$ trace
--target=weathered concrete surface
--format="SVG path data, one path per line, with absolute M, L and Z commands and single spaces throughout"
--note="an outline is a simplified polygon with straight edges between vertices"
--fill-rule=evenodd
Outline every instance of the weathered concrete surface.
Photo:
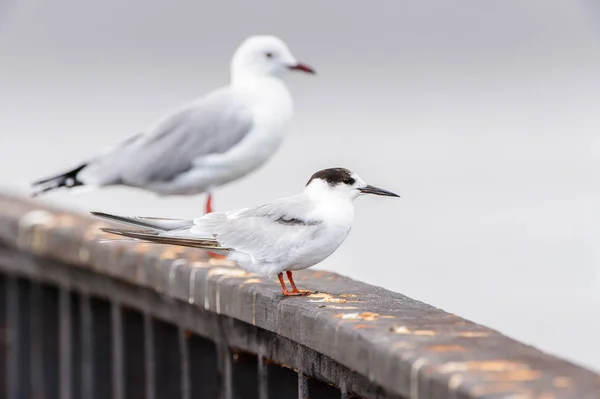
M 0 196 L 0 242 L 26 253 L 66 263 L 147 288 L 213 312 L 231 317 L 276 333 L 315 350 L 359 373 L 391 392 L 414 399 L 421 398 L 600 398 L 600 376 L 594 373 L 515 341 L 497 332 L 402 295 L 326 272 L 308 271 L 297 273 L 298 286 L 320 292 L 307 297 L 282 298 L 277 281 L 257 277 L 225 262 L 211 262 L 203 251 L 156 245 L 123 243 L 101 244 L 97 240 L 109 237 L 97 229 L 105 223 L 90 218 L 44 207 L 39 203 L 7 196 Z

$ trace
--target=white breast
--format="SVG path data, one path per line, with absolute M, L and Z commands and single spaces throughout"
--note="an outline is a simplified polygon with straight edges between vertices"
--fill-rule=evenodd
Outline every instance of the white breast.
M 272 78 L 262 78 L 239 88 L 241 95 L 248 98 L 248 103 L 251 108 L 253 116 L 253 127 L 251 132 L 239 143 L 227 153 L 206 157 L 201 160 L 203 168 L 210 177 L 213 186 L 221 185 L 239 178 L 259 167 L 272 157 L 283 141 L 285 137 L 293 115 L 293 102 L 289 92 L 281 80 Z

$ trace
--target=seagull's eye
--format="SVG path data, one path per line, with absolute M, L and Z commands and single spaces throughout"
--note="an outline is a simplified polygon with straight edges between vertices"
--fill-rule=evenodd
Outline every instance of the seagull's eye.
M 343 180 L 343 183 L 350 186 L 354 184 L 355 183 L 355 179 L 351 178 L 347 178 Z
M 265 56 L 268 58 L 273 58 L 273 54 L 272 52 L 268 52 L 264 54 L 266 55 Z

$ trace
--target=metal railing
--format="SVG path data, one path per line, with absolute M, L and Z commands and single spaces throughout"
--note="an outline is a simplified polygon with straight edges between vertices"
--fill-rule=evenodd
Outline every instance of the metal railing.
M 416 399 L 503 398 L 600 398 L 600 376 L 594 373 L 510 339 L 497 332 L 402 295 L 322 271 L 306 271 L 297 274 L 302 286 L 319 292 L 308 297 L 282 298 L 277 281 L 255 277 L 224 261 L 211 261 L 203 251 L 165 246 L 126 243 L 104 244 L 97 242 L 103 236 L 95 219 L 52 209 L 25 199 L 0 195 L 0 397 L 10 399 L 81 399 L 311 398 L 393 398 Z

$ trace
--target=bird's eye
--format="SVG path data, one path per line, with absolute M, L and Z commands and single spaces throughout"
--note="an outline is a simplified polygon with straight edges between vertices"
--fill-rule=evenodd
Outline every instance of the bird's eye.
M 268 58 L 273 58 L 273 54 L 272 52 L 268 52 L 264 54 L 266 55 L 265 56 Z
M 353 185 L 355 183 L 355 179 L 351 178 L 347 178 L 343 180 L 343 183 L 347 185 Z

